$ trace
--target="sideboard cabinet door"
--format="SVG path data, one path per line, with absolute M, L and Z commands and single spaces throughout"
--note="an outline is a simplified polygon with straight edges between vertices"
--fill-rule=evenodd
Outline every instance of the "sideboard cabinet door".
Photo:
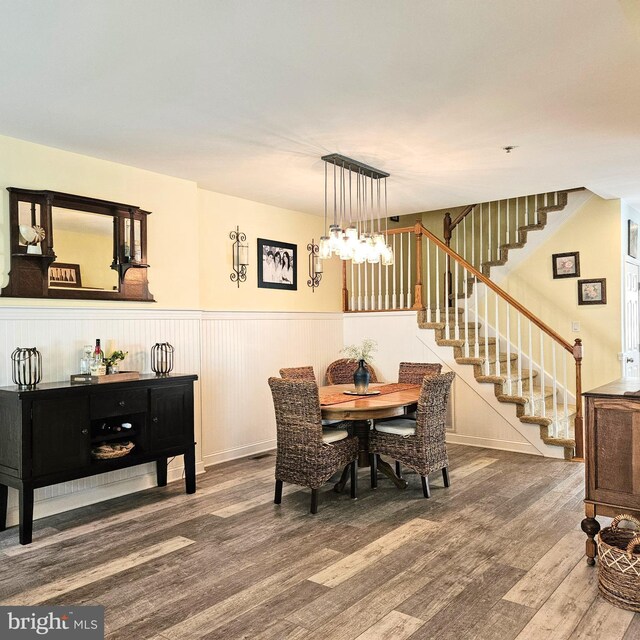
M 34 400 L 32 406 L 32 476 L 44 476 L 58 472 L 87 467 L 90 463 L 89 398 L 85 395 Z
M 166 388 L 151 388 L 150 393 L 150 420 L 148 426 L 148 442 L 151 450 L 160 451 L 174 447 L 183 446 L 190 436 L 193 441 L 191 427 L 192 421 L 188 419 L 193 406 L 193 401 L 191 387 L 184 385 L 176 385 Z

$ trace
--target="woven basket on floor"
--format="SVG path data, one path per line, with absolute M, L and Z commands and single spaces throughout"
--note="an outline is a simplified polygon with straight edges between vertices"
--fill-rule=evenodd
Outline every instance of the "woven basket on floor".
M 625 514 L 615 517 L 610 526 L 603 529 L 598 535 L 598 576 L 600 593 L 606 600 L 619 607 L 625 609 L 640 612 L 640 553 L 635 553 L 636 547 L 640 547 L 640 521 L 632 516 Z M 634 523 L 635 529 L 618 528 L 618 524 L 623 521 Z
M 130 441 L 123 442 L 108 444 L 104 444 L 92 449 L 92 456 L 96 459 L 110 459 L 122 457 L 128 455 L 134 447 L 134 443 Z

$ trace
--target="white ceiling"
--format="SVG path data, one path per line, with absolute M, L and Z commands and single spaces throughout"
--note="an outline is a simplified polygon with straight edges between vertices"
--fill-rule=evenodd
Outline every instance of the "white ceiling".
M 297 210 L 321 213 L 323 206 L 323 155 L 335 151 L 389 172 L 389 213 L 407 213 L 561 188 L 585 186 L 607 197 L 623 197 L 640 206 L 640 22 L 634 0 L 175 0 L 0 0 L 3 27 L 0 42 L 0 134 L 7 135 L 196 181 L 204 188 Z M 510 155 L 501 150 L 504 145 L 518 145 Z

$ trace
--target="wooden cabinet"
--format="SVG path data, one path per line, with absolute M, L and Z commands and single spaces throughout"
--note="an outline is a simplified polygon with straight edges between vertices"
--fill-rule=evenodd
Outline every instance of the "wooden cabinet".
M 33 494 L 36 488 L 149 462 L 155 461 L 158 485 L 163 486 L 167 481 L 167 461 L 170 456 L 184 455 L 186 492 L 195 493 L 195 461 L 193 383 L 198 377 L 194 375 L 174 375 L 163 377 L 144 375 L 139 380 L 99 385 L 72 385 L 66 382 L 43 384 L 32 390 L 20 390 L 16 387 L 0 388 L 0 531 L 6 527 L 7 487 L 15 487 L 19 492 L 20 524 L 20 543 L 29 544 L 32 534 Z M 120 458 L 101 460 L 92 455 L 92 449 L 103 442 L 132 441 L 135 445 L 130 454 Z
M 586 545 L 587 561 L 591 565 L 595 563 L 596 547 L 594 539 L 600 528 L 596 515 L 612 517 L 626 512 L 640 518 L 640 378 L 624 378 L 585 393 L 586 409 L 585 415 L 586 463 L 585 517 L 581 525 L 588 537 Z

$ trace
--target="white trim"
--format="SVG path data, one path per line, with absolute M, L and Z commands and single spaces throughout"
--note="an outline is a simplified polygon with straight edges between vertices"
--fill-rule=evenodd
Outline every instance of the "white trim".
M 538 451 L 529 443 L 495 439 L 466 435 L 462 435 L 450 432 L 446 432 L 446 442 L 450 444 L 457 444 L 469 446 L 485 448 L 523 453 L 532 455 L 541 456 L 542 454 Z M 558 448 L 560 455 L 557 457 L 563 457 L 563 448 Z
M 330 312 L 278 312 L 256 311 L 202 311 L 202 320 L 302 320 L 309 319 L 314 320 L 341 319 L 343 315 L 342 311 Z
M 271 439 L 239 447 L 233 448 L 207 455 L 203 457 L 203 462 L 205 467 L 214 465 L 233 460 L 268 451 L 273 451 L 276 447 L 276 439 Z
M 100 486 L 92 487 L 66 494 L 44 499 L 37 500 L 34 505 L 34 520 L 46 517 L 129 494 L 158 486 L 155 469 L 142 475 L 113 482 Z M 167 478 L 168 482 L 183 481 L 183 467 L 168 468 Z M 18 505 L 9 507 L 7 514 L 7 527 L 18 525 Z M 205 464 L 199 461 L 196 465 L 196 474 L 205 474 Z

